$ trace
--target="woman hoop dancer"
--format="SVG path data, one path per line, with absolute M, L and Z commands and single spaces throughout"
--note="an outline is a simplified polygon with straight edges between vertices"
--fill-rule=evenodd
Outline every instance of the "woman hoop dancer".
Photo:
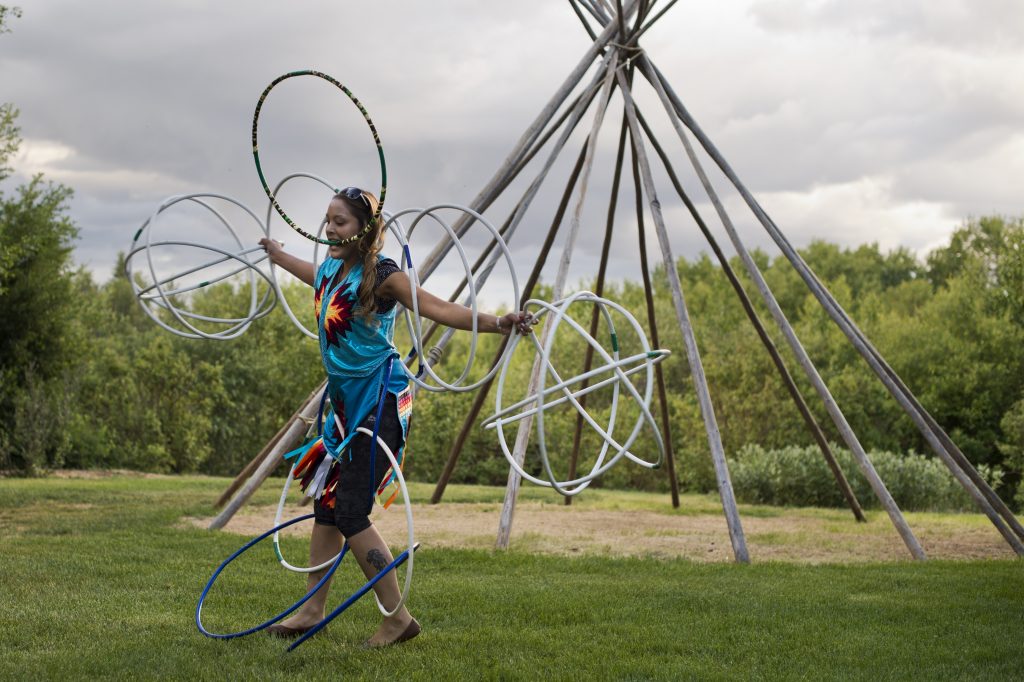
M 378 401 L 385 395 L 378 435 L 397 456 L 405 442 L 411 408 L 411 383 L 400 362 L 390 362 L 398 355 L 392 340 L 396 304 L 412 309 L 411 281 L 392 260 L 382 256 L 383 220 L 373 219 L 378 203 L 373 194 L 351 186 L 335 195 L 327 208 L 325 234 L 332 242 L 360 235 L 356 241 L 328 247 L 328 257 L 320 267 L 284 252 L 281 244 L 266 238 L 259 240 L 273 262 L 313 288 L 321 354 L 327 374 L 330 403 L 346 433 L 341 433 L 332 415 L 325 422 L 323 443 L 327 451 L 304 468 L 303 487 L 318 479 L 314 506 L 315 518 L 310 547 L 310 566 L 321 565 L 339 552 L 345 540 L 367 579 L 372 578 L 394 559 L 386 543 L 369 519 L 374 495 L 391 464 L 380 447 L 376 449 L 376 462 L 371 462 L 371 437 L 355 432 L 360 425 L 374 430 Z M 472 311 L 467 307 L 440 299 L 419 288 L 416 292 L 421 316 L 460 330 L 472 330 Z M 268 628 L 269 633 L 283 637 L 300 637 L 323 619 L 329 584 L 318 591 L 291 617 Z M 405 642 L 419 634 L 420 625 L 405 607 L 385 619 L 365 645 L 377 647 Z M 478 319 L 478 331 L 505 334 L 531 332 L 529 317 L 521 311 L 500 316 L 481 314 Z M 373 586 L 382 607 L 392 611 L 402 596 L 393 570 Z M 312 589 L 327 569 L 308 575 L 308 589 Z M 382 386 L 389 365 L 392 369 L 386 386 Z

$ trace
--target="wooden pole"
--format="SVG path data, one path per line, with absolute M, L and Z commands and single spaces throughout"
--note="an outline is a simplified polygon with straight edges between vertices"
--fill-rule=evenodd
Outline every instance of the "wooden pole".
M 660 159 L 679 197 L 684 203 L 711 247 L 757 334 L 770 356 L 792 399 L 819 448 L 856 520 L 860 522 L 867 522 L 862 509 L 823 432 L 803 398 L 774 343 L 771 339 L 745 291 L 723 252 L 698 211 L 684 190 L 667 155 L 651 131 L 642 114 L 638 111 L 638 119 Z
M 537 282 L 565 213 L 584 161 L 587 147 L 586 142 L 581 149 L 575 165 L 565 188 L 559 205 L 531 273 L 523 289 L 522 300 L 517 302 L 520 307 L 529 299 Z M 474 427 L 478 416 L 494 381 L 493 377 L 478 390 L 478 392 L 449 454 L 448 459 L 432 495 L 431 504 L 440 502 L 470 430 Z M 493 362 L 499 361 L 510 338 L 506 336 Z
M 322 382 L 318 388 L 313 391 L 301 405 L 299 409 L 285 422 L 273 437 L 256 456 L 236 477 L 214 504 L 214 508 L 220 508 L 253 472 L 265 458 L 270 449 L 274 446 L 286 431 L 289 425 L 296 419 L 311 400 L 318 400 L 327 382 Z
M 601 100 L 597 105 L 590 134 L 587 141 L 586 157 L 580 181 L 579 197 L 575 208 L 553 288 L 553 299 L 558 300 L 562 297 L 572 254 L 579 231 L 582 208 L 585 200 L 589 177 L 592 168 L 598 135 L 612 92 L 617 63 L 617 52 L 610 52 L 605 60 L 605 79 Z M 510 468 L 496 542 L 496 548 L 503 549 L 508 547 L 516 500 L 521 479 L 515 469 Z M 525 450 L 532 427 L 532 416 L 520 420 L 513 452 L 514 461 L 521 465 L 525 456 Z M 539 357 L 535 360 L 526 394 L 532 394 L 536 389 L 541 371 L 548 371 L 541 366 Z M 546 316 L 541 338 L 542 345 L 546 342 L 548 334 L 552 332 L 552 316 Z
M 236 476 L 229 486 L 213 504 L 213 509 L 218 509 L 223 506 L 244 482 L 249 478 L 259 465 L 265 458 L 270 449 L 280 439 L 287 427 L 288 423 L 287 421 L 279 430 L 270 441 L 268 441 L 260 451 Z
M 281 462 L 281 457 L 300 438 L 307 428 L 304 420 L 314 418 L 319 405 L 319 395 L 314 393 L 288 425 L 286 430 L 269 451 L 257 469 L 231 502 L 212 520 L 208 528 L 213 530 L 222 528 L 243 505 L 249 500 L 252 495 Z
M 568 112 L 569 123 L 554 145 L 541 169 L 527 188 L 521 197 L 500 231 L 506 242 L 510 241 L 562 150 L 598 91 L 596 87 L 588 87 L 587 91 L 577 98 L 572 111 Z M 483 286 L 502 254 L 494 251 L 497 241 L 492 239 L 485 251 L 473 266 L 472 271 L 478 274 L 475 283 L 478 290 Z M 447 330 L 438 345 L 442 350 L 452 338 L 453 330 Z M 450 300 L 454 300 L 469 282 L 465 275 L 455 294 Z M 425 339 L 429 339 L 440 325 L 433 323 L 425 335 Z M 480 264 L 491 253 L 488 264 L 481 270 Z M 601 78 L 599 73 L 592 86 L 600 84 Z M 530 157 L 537 152 L 536 148 L 530 152 Z
M 637 158 L 635 150 L 632 156 L 632 168 L 634 183 L 635 206 L 638 229 L 638 243 L 640 255 L 642 280 L 644 285 L 647 316 L 650 330 L 652 347 L 661 348 L 653 298 L 653 285 L 649 273 L 641 180 Z M 655 374 L 657 383 L 662 427 L 673 508 L 678 508 L 680 504 L 678 478 L 676 474 L 666 387 L 662 363 L 655 365 Z
M 711 400 L 710 394 L 683 294 L 649 164 L 644 149 L 631 94 L 622 74 L 618 74 L 620 86 L 626 105 L 626 113 L 649 207 L 655 224 L 678 321 L 682 332 L 690 368 L 704 421 L 735 560 L 741 563 L 749 563 L 750 559 L 733 491 L 719 431 Z
M 575 0 L 569 0 L 570 6 L 583 26 L 593 42 L 597 40 L 597 34 L 594 32 L 585 16 L 584 16 L 580 7 L 580 3 Z
M 833 298 L 834 305 L 847 326 L 840 325 L 843 330 L 856 336 L 855 346 L 904 410 L 910 415 L 932 448 L 957 480 L 974 499 L 980 508 L 1019 556 L 1024 556 L 1024 530 L 1016 518 L 934 419 L 924 408 L 909 389 L 862 332 Z M 818 286 L 831 296 L 819 281 Z
M 597 3 L 596 3 L 591 0 L 579 0 L 581 5 L 601 24 L 609 24 L 609 19 Z
M 430 503 L 435 504 L 439 503 L 445 491 L 465 443 L 488 396 L 493 382 L 493 377 L 477 390 L 473 403 L 453 444 L 444 467 L 436 484 Z M 492 365 L 499 362 L 511 338 L 507 335 L 502 340 L 493 360 Z
M 676 473 L 663 371 L 660 364 L 655 367 L 661 411 L 662 427 L 673 508 L 679 508 L 679 488 Z M 623 160 L 627 123 L 624 115 L 623 117 L 611 197 L 596 291 L 597 296 L 603 295 L 604 274 L 610 245 L 610 240 Z M 653 307 L 652 293 L 647 268 L 642 219 L 642 201 L 636 167 L 634 163 L 635 184 L 637 188 L 637 201 L 641 248 L 641 264 L 645 282 L 645 292 L 648 305 L 648 319 L 652 334 L 652 342 L 655 348 L 660 347 Z M 647 0 L 641 0 L 634 24 L 628 39 L 623 17 L 621 0 L 616 0 L 619 24 L 619 43 L 625 46 L 635 44 L 638 37 L 637 31 L 646 17 L 649 6 Z M 583 415 L 577 415 L 568 475 L 569 479 L 575 478 L 582 433 Z M 570 0 L 570 4 L 587 33 L 593 40 L 596 36 L 574 0 Z M 594 350 L 588 344 L 586 351 L 583 373 L 590 371 Z M 591 316 L 590 335 L 595 336 L 598 323 L 598 311 L 595 307 Z M 626 80 L 632 85 L 633 71 L 631 67 Z M 573 497 L 568 496 L 563 499 L 566 506 L 571 505 Z M 587 396 L 580 396 L 580 405 L 585 408 Z M 584 381 L 582 388 L 586 388 L 588 381 Z
M 632 41 L 635 42 L 655 24 L 678 0 L 669 0 L 669 2 L 641 28 L 633 36 Z
M 620 134 L 606 221 L 605 231 L 595 289 L 596 296 L 603 296 L 604 286 L 618 196 L 625 146 L 626 122 L 623 118 Z M 581 413 L 576 414 L 573 441 L 568 470 L 568 480 L 575 480 L 584 421 Z M 596 336 L 600 315 L 599 308 L 595 305 L 592 310 L 589 333 L 592 337 Z M 587 343 L 582 373 L 586 374 L 592 367 L 594 347 Z M 583 394 L 578 400 L 581 408 L 586 409 L 588 394 Z M 572 504 L 573 496 L 564 496 L 564 503 L 567 507 Z M 584 380 L 579 388 L 582 392 L 589 384 L 589 380 Z
M 535 140 L 559 107 L 577 85 L 607 43 L 616 32 L 616 26 L 608 26 L 591 45 L 563 83 L 520 138 L 511 152 L 488 183 L 471 202 L 470 206 L 482 214 L 511 180 L 510 171 L 516 167 L 519 161 Z M 426 279 L 451 248 L 450 240 L 445 240 L 429 254 L 420 268 L 422 279 Z M 457 222 L 453 227 L 457 236 L 461 237 L 472 222 L 468 217 Z M 631 0 L 627 8 L 627 16 L 631 15 L 636 8 L 638 0 Z

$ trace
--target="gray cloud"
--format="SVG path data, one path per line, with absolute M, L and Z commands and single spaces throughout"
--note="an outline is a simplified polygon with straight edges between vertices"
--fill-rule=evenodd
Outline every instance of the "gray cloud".
M 1013 0 L 904 0 L 897 3 L 875 0 L 852 3 L 835 0 L 759 0 L 751 5 L 751 15 L 766 29 L 777 31 L 806 32 L 824 29 L 877 38 L 889 38 L 918 43 L 941 45 L 944 49 L 963 50 L 1016 50 L 1024 27 L 1024 8 Z
M 19 105 L 25 145 L 18 169 L 25 173 L 40 171 L 77 189 L 72 212 L 83 231 L 76 258 L 104 277 L 138 225 L 167 194 L 204 189 L 228 194 L 263 212 L 264 201 L 251 160 L 249 129 L 256 98 L 274 75 L 314 66 L 340 78 L 365 102 L 381 132 L 388 157 L 391 208 L 472 199 L 586 48 L 589 41 L 566 6 L 537 0 L 509 5 L 471 2 L 346 4 L 309 0 L 283 11 L 249 3 L 132 3 L 104 0 L 91 3 L 52 2 L 28 8 L 0 41 L 3 98 Z M 940 242 L 964 217 L 992 212 L 1022 213 L 1022 203 L 1012 179 L 1021 175 L 1023 95 L 1014 79 L 1024 65 L 1024 51 L 1009 37 L 1022 34 L 1024 13 L 1011 2 L 857 3 L 752 0 L 747 2 L 674 7 L 643 44 L 717 145 L 797 245 L 817 237 L 926 249 Z M 270 176 L 300 170 L 316 172 L 346 183 L 377 187 L 375 156 L 359 115 L 330 88 L 307 80 L 283 83 L 267 100 L 260 147 Z M 572 278 L 596 273 L 619 118 L 615 112 L 607 118 Z M 513 243 L 524 279 L 583 137 L 577 133 Z M 646 84 L 639 83 L 636 96 L 695 198 L 707 207 L 668 121 Z M 632 199 L 625 193 L 620 206 L 611 277 L 636 276 Z M 693 256 L 703 243 L 658 170 L 676 252 Z M 295 186 L 293 204 L 306 221 L 315 221 L 321 209 L 317 192 Z M 499 224 L 539 165 L 537 160 L 488 215 Z M 767 244 L 743 215 L 736 220 L 757 244 Z

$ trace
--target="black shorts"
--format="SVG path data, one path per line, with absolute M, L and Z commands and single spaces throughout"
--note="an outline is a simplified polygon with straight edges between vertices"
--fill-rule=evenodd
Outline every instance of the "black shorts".
M 314 501 L 315 523 L 336 526 L 347 538 L 371 525 L 368 518 L 372 510 L 374 494 L 392 464 L 380 446 L 376 448 L 376 459 L 372 476 L 374 480 L 371 486 L 371 436 L 359 432 L 353 439 L 348 449 L 335 464 L 339 471 L 335 505 L 334 509 L 322 508 L 318 501 Z M 378 434 L 397 457 L 404 440 L 403 430 L 398 417 L 396 395 L 390 392 L 385 399 Z M 360 425 L 372 431 L 374 426 L 376 414 L 375 408 Z

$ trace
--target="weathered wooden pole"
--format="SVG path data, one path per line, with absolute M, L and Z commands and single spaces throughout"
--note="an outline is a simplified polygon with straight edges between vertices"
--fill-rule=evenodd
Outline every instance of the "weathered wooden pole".
M 436 484 L 430 500 L 431 505 L 439 503 L 446 489 L 465 443 L 488 396 L 493 382 L 493 378 L 477 389 L 472 405 L 449 452 L 448 458 Z M 499 362 L 509 342 L 510 337 L 506 336 L 502 340 L 496 353 L 492 364 Z
M 542 167 L 520 198 L 503 228 L 502 233 L 506 241 L 510 241 L 557 159 L 597 92 L 597 88 L 589 87 L 587 92 L 577 99 L 567 125 L 549 153 Z M 497 242 L 493 238 L 488 248 L 491 252 L 490 258 L 482 269 L 478 268 L 479 263 L 472 268 L 476 272 L 475 285 L 478 290 L 483 287 L 497 263 L 502 257 L 502 253 L 493 249 Z M 443 351 L 454 335 L 456 330 L 449 328 L 444 331 L 436 347 L 439 352 Z M 592 86 L 601 84 L 601 77 L 598 73 Z M 432 334 L 438 325 L 434 324 L 428 329 L 428 336 Z M 460 291 L 466 284 L 469 277 L 464 277 Z M 486 255 L 481 257 L 481 262 Z
M 598 296 L 603 296 L 604 287 L 620 183 L 622 164 L 625 148 L 626 124 L 624 118 L 620 133 L 615 166 L 613 172 L 613 181 L 610 195 L 598 272 L 593 292 Z M 575 421 L 573 440 L 569 461 L 567 479 L 575 480 L 583 429 L 583 416 L 578 411 Z M 600 316 L 599 307 L 593 306 L 589 329 L 590 337 L 596 337 Z M 594 350 L 592 345 L 586 344 L 585 356 L 581 373 L 586 374 L 592 367 Z M 588 394 L 578 397 L 580 408 L 586 409 Z M 566 506 L 570 506 L 574 497 L 566 495 L 563 499 Z M 578 388 L 585 391 L 590 381 L 585 379 Z
M 1024 528 L 1016 517 L 1003 501 L 980 475 L 960 449 L 930 414 L 920 404 L 917 399 L 907 388 L 905 392 L 909 400 L 914 404 L 929 426 L 961 468 L 971 479 L 979 490 L 983 492 L 986 498 L 1011 528 L 1019 539 L 1024 540 Z M 903 383 L 893 371 L 893 378 L 898 384 Z
M 598 36 L 593 30 L 585 16 L 583 14 L 578 0 L 569 0 L 569 4 L 592 41 L 596 41 Z
M 693 380 L 706 430 L 735 560 L 741 563 L 749 563 L 750 559 L 729 475 L 720 434 L 694 333 L 690 321 L 656 190 L 644 147 L 632 97 L 623 75 L 618 73 L 620 86 L 626 105 L 626 113 L 649 207 L 653 218 L 674 303 L 677 319 L 681 329 Z
M 313 391 L 301 405 L 299 409 L 285 422 L 273 437 L 256 456 L 236 477 L 214 504 L 214 508 L 220 508 L 242 484 L 256 469 L 265 458 L 270 449 L 277 443 L 287 430 L 289 426 L 294 420 L 299 419 L 302 412 L 311 401 L 319 399 L 327 382 L 322 382 L 318 388 Z
M 319 394 L 314 394 L 290 422 L 286 430 L 269 451 L 257 469 L 231 502 L 211 521 L 208 528 L 213 530 L 222 528 L 247 501 L 281 462 L 281 457 L 298 441 L 308 428 L 306 420 L 313 419 L 319 406 Z
M 610 19 L 600 6 L 599 4 L 590 0 L 579 0 L 580 4 L 597 20 L 602 24 L 609 24 Z
M 617 30 L 615 26 L 608 26 L 594 41 L 572 71 L 517 142 L 512 151 L 506 158 L 492 178 L 469 205 L 481 214 L 490 205 L 511 180 L 510 171 L 519 166 L 519 162 L 561 105 L 583 77 L 594 61 Z M 424 280 L 434 270 L 453 245 L 446 239 L 431 252 L 418 269 Z M 453 228 L 457 236 L 461 237 L 472 222 L 468 216 L 454 223 Z M 627 8 L 627 16 L 632 14 L 636 8 L 638 0 L 631 0 Z
M 546 163 L 519 200 L 498 231 L 507 244 L 511 240 L 527 209 L 533 201 L 537 191 L 553 165 L 555 160 L 596 94 L 599 81 L 585 89 L 551 126 L 510 173 L 510 178 L 516 176 L 522 169 L 539 151 L 567 119 L 572 116 L 568 126 L 557 142 Z M 479 276 L 473 281 L 479 291 L 502 254 L 495 254 L 494 250 L 497 246 L 497 239 L 492 237 L 470 269 Z M 450 302 L 455 302 L 468 284 L 469 277 L 464 275 L 459 285 L 449 297 Z M 441 325 L 436 322 L 431 322 L 423 337 L 424 346 Z M 450 339 L 449 333 L 440 344 L 442 351 Z M 491 261 L 482 267 L 489 256 Z
M 645 292 L 646 307 L 651 337 L 652 348 L 661 348 L 653 296 L 653 284 L 649 272 L 643 202 L 642 182 L 637 157 L 634 151 L 632 159 L 632 167 L 634 183 L 635 207 L 638 230 L 638 245 L 640 254 L 641 272 Z M 673 508 L 678 508 L 680 504 L 678 478 L 676 474 L 666 387 L 662 362 L 654 366 L 657 384 L 664 441 Z
M 632 39 L 634 43 L 655 24 L 678 0 L 669 0 L 669 2 L 665 5 L 648 21 L 635 34 Z
M 924 408 L 910 390 L 867 338 L 836 302 L 838 313 L 848 326 L 844 331 L 851 331 L 859 341 L 854 343 L 895 399 L 912 418 L 932 448 L 957 480 L 974 499 L 981 510 L 990 520 L 1018 556 L 1024 556 L 1024 529 L 1013 514 L 934 419 Z
M 808 268 L 817 285 L 817 290 L 830 301 L 829 313 L 840 318 L 845 323 L 838 326 L 847 334 L 855 336 L 852 342 L 900 405 L 912 418 L 930 445 L 954 476 L 975 500 L 1003 536 L 1019 555 L 1024 555 L 1024 546 L 1019 541 L 1024 539 L 1024 528 L 1009 509 L 930 414 L 925 409 L 906 385 L 826 288 Z
M 598 136 L 612 92 L 618 65 L 617 52 L 609 52 L 604 61 L 605 80 L 600 100 L 597 104 L 590 133 L 587 140 L 586 156 L 579 184 L 579 196 L 573 215 L 554 283 L 552 297 L 557 301 L 562 297 L 568 274 L 568 270 L 580 226 L 580 219 L 593 163 Z M 508 545 L 518 491 L 521 480 L 514 468 L 510 468 L 496 542 L 496 548 L 505 549 Z M 533 421 L 531 416 L 520 421 L 512 455 L 517 464 L 522 464 Z M 541 371 L 548 371 L 541 365 L 539 356 L 534 363 L 527 390 L 528 395 L 535 392 Z M 546 316 L 541 338 L 542 345 L 546 342 L 548 334 L 552 333 L 552 316 Z
M 661 413 L 662 427 L 667 464 L 666 471 L 669 479 L 673 508 L 679 508 L 679 488 L 676 473 L 663 371 L 660 364 L 655 367 Z M 604 243 L 602 250 L 602 259 L 595 293 L 600 297 L 603 293 L 604 275 L 610 243 L 610 239 L 624 153 L 627 123 L 624 115 L 623 117 Z M 616 0 L 619 24 L 619 48 L 624 50 L 637 42 L 639 28 L 646 16 L 649 6 L 647 0 L 641 0 L 631 34 L 628 39 L 620 0 Z M 641 263 L 647 284 L 645 291 L 648 304 L 648 317 L 652 335 L 652 343 L 655 348 L 660 347 L 653 309 L 652 292 L 646 270 L 646 252 L 641 249 Z M 577 415 L 568 475 L 571 480 L 575 477 L 582 432 L 583 415 Z M 596 35 L 574 0 L 569 3 L 591 39 L 596 39 Z M 583 370 L 584 374 L 590 370 L 594 351 L 588 344 Z M 595 307 L 591 317 L 590 334 L 595 335 L 598 323 L 598 311 Z M 638 194 L 637 200 L 642 222 L 642 197 Z M 587 396 L 583 394 L 578 401 L 585 409 Z M 568 496 L 564 498 L 566 505 L 570 505 L 573 498 Z M 626 79 L 632 85 L 632 68 Z M 641 222 L 640 240 L 642 245 L 644 240 Z M 590 382 L 584 380 L 582 389 Z

